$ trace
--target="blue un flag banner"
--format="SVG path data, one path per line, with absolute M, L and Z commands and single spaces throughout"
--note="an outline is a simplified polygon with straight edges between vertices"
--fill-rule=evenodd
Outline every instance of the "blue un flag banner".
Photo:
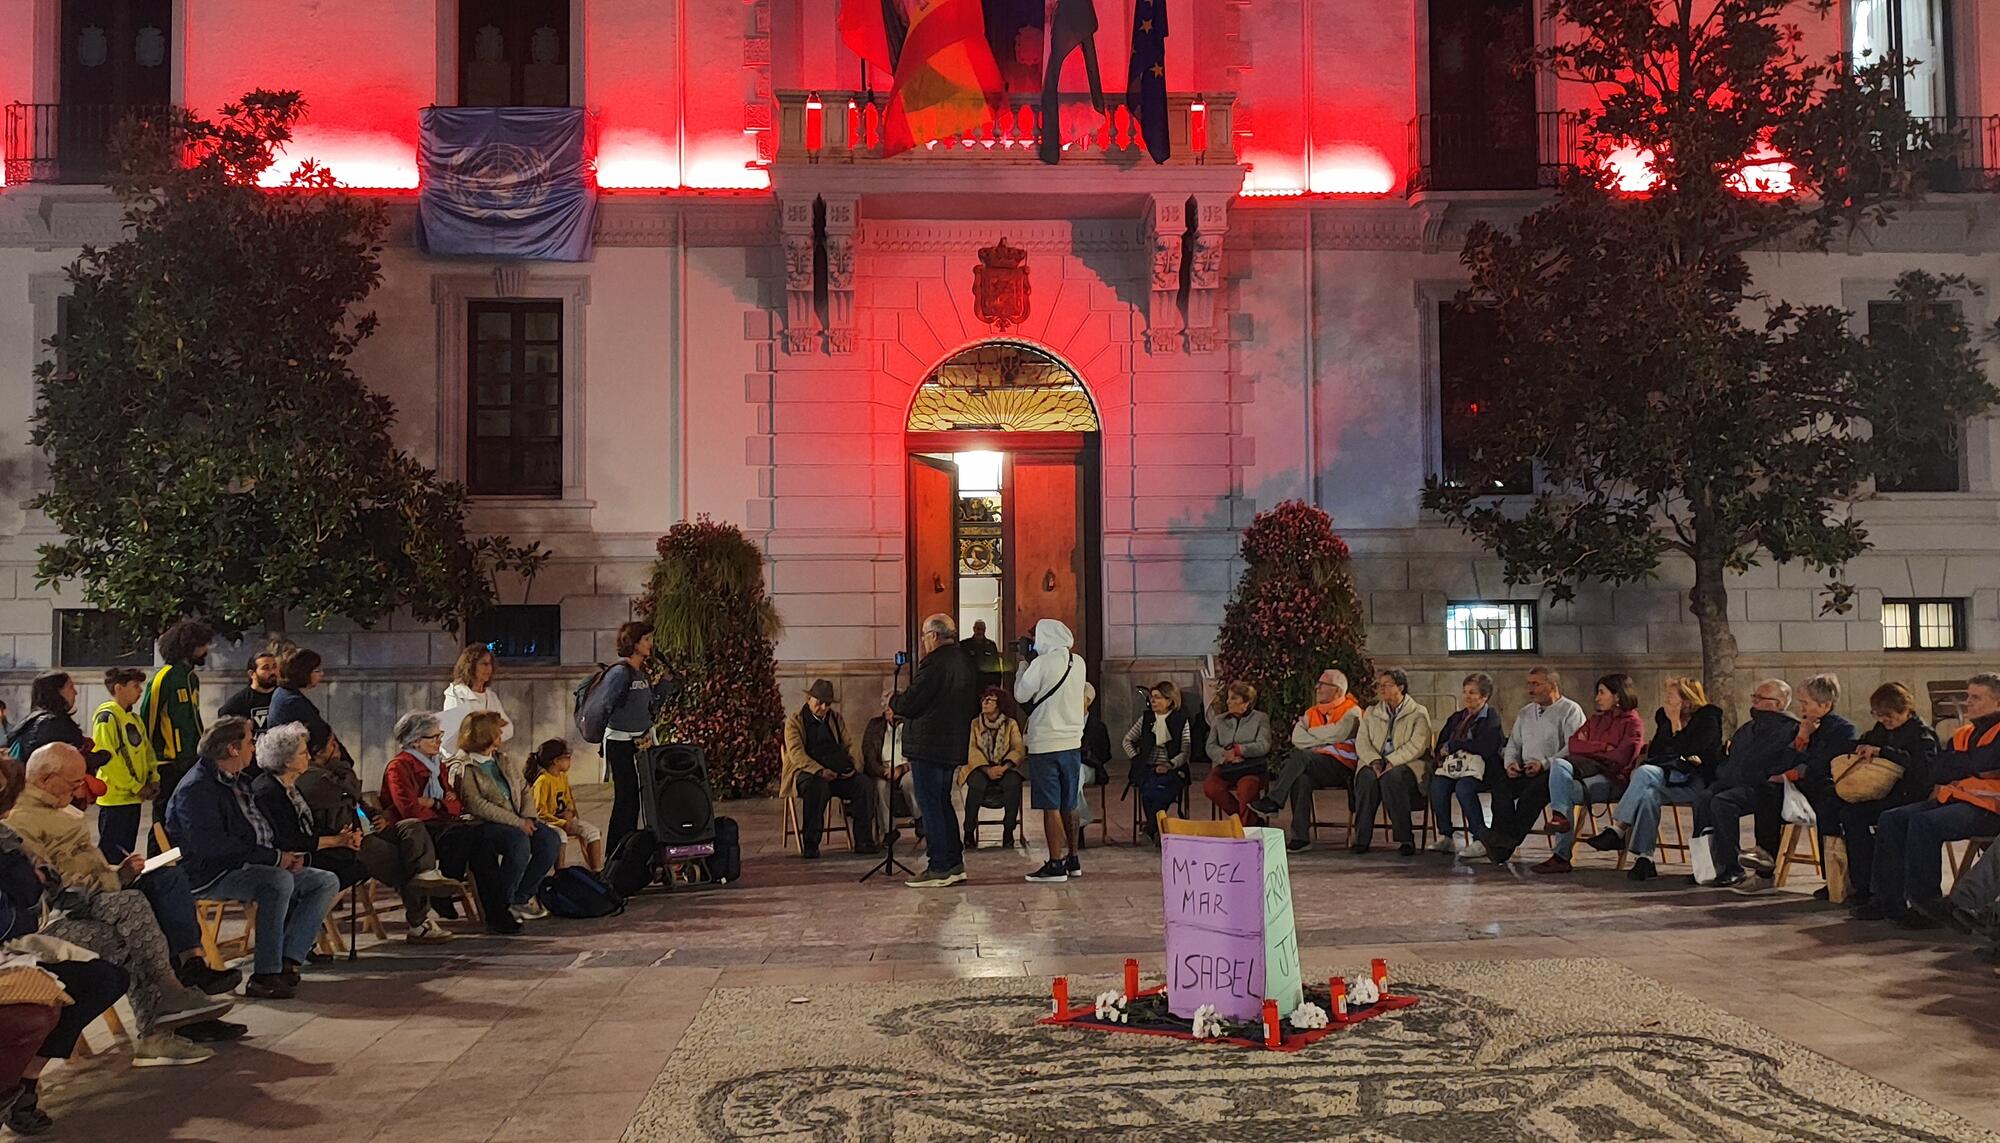
M 1137 0 L 1135 5 L 1126 98 L 1128 110 L 1139 123 L 1148 152 L 1157 163 L 1165 163 L 1171 154 L 1168 120 L 1167 84 L 1165 62 L 1165 41 L 1168 31 L 1165 0 Z
M 586 128 L 583 108 L 537 107 L 430 107 L 422 111 L 420 154 L 422 176 L 418 217 L 418 239 L 427 253 L 579 261 L 590 258 L 596 199 L 586 168 Z

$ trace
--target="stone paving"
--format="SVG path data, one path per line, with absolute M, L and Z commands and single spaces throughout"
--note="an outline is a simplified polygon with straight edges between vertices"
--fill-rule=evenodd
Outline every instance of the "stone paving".
M 616 1140 L 710 990 L 734 985 L 904 981 L 960 977 L 1116 973 L 1130 954 L 1157 971 L 1162 943 L 1156 851 L 1121 847 L 1088 849 L 1084 880 L 1056 887 L 1022 882 L 1043 852 L 986 848 L 967 856 L 970 885 L 922 892 L 858 878 L 868 865 L 835 842 L 812 864 L 780 851 L 776 802 L 729 804 L 744 829 L 747 875 L 735 888 L 644 896 L 616 919 L 538 922 L 513 940 L 466 936 L 440 948 L 364 942 L 358 961 L 314 967 L 294 1002 L 241 1004 L 236 1013 L 254 1035 L 196 1068 L 130 1069 L 122 1050 L 50 1070 L 44 1101 L 66 1139 L 253 1140 Z M 1599 956 L 1615 960 L 1988 1128 L 2000 1131 L 2000 980 L 1969 938 L 1850 923 L 1838 909 L 1811 901 L 1812 878 L 1757 899 L 1690 887 L 1670 864 L 1659 881 L 1636 887 L 1586 846 L 1578 872 L 1562 879 L 1451 863 L 1440 856 L 1353 855 L 1322 846 L 1292 859 L 1301 946 L 1307 971 L 1360 967 L 1373 955 L 1404 961 Z M 587 788 L 584 809 L 603 821 L 602 789 Z

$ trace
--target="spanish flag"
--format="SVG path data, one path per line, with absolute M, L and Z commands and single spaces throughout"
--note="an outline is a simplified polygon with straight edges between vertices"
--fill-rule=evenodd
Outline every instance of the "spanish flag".
M 1003 79 L 986 37 L 981 0 L 911 0 L 907 8 L 909 27 L 897 65 L 884 128 L 884 155 L 894 155 L 923 142 L 972 131 L 988 123 L 1003 92 Z

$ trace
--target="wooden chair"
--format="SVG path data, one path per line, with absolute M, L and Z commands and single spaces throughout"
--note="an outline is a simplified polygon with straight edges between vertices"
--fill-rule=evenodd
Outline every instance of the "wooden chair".
M 1691 852 L 1688 840 L 1688 833 L 1691 828 L 1692 804 L 1663 803 L 1660 807 L 1661 815 L 1660 830 L 1655 847 L 1662 859 L 1669 850 L 1677 851 L 1682 864 L 1691 864 Z M 1630 858 L 1629 851 L 1620 849 L 1615 868 L 1622 871 L 1626 868 Z M 1671 823 L 1675 840 L 1671 842 L 1667 840 L 1667 827 Z M 1682 811 L 1688 812 L 1690 816 L 1687 822 L 1683 822 Z
M 1143 800 L 1136 787 L 1128 784 L 1122 797 L 1129 798 L 1131 805 L 1131 837 L 1134 844 L 1138 843 L 1144 822 Z M 1179 817 L 1186 818 L 1189 814 L 1191 782 L 1183 784 L 1175 804 Z
M 782 845 L 798 853 L 803 853 L 802 812 L 802 800 L 796 797 L 785 798 Z M 829 837 L 837 833 L 845 837 L 850 850 L 854 849 L 855 842 L 845 800 L 838 795 L 831 795 L 829 802 L 829 810 L 838 805 L 840 813 L 834 824 L 826 825 L 822 837 Z
M 970 794 L 967 790 L 965 815 L 971 822 L 975 838 L 980 837 L 980 831 L 990 826 L 1001 831 L 1004 840 L 1005 806 L 988 806 L 983 801 L 978 805 L 971 804 Z M 1015 838 L 1015 848 L 1028 849 L 1028 811 L 1024 805 L 1021 812 Z M 1031 783 L 1024 780 L 1021 787 L 1021 796 L 1025 803 L 1031 792 Z M 992 790 L 998 792 L 1001 788 L 993 785 Z M 1025 780 L 1026 774 L 1025 767 L 1022 772 Z
M 1931 708 L 1931 724 L 1941 740 L 1949 737 L 1943 723 L 1950 721 L 1954 722 L 1962 719 L 1963 704 L 1967 696 L 1968 680 L 1934 680 L 1926 683 L 1926 689 Z
M 254 950 L 256 907 L 253 903 L 221 899 L 196 898 L 195 909 L 206 960 L 213 969 L 225 969 L 229 960 L 251 955 Z M 243 922 L 240 937 L 224 941 L 221 936 L 222 927 L 231 909 L 239 910 Z M 153 828 L 154 843 L 163 851 L 172 847 L 164 823 L 154 823 Z
M 131 1040 L 115 1004 L 102 1013 L 102 1021 L 114 1043 L 120 1040 Z M 90 1045 L 87 1036 L 80 1036 L 77 1040 L 75 1049 L 70 1057 L 73 1062 L 88 1059 L 97 1054 Z
M 342 954 L 348 951 L 343 931 L 347 908 L 357 908 L 364 928 L 381 942 L 390 939 L 378 913 L 374 893 L 374 882 L 370 879 L 364 879 L 340 894 L 335 900 L 323 922 L 317 945 L 319 951 L 332 955 Z
M 1825 869 L 1817 824 L 1800 825 L 1787 822 L 1782 828 L 1778 852 L 1775 856 L 1773 879 L 1774 887 L 1784 887 L 1793 864 L 1809 862 L 1823 880 Z M 1801 834 L 1806 839 L 1807 847 L 1802 850 L 1799 845 Z
M 1163 809 L 1156 816 L 1156 824 L 1161 835 L 1173 835 L 1240 839 L 1245 837 L 1244 828 L 1240 820 L 1233 815 L 1210 821 L 1199 821 L 1169 817 Z
M 1945 868 L 1951 873 L 1951 886 L 1944 887 L 1946 892 L 1967 874 L 1980 857 L 1997 840 L 1991 836 L 1944 843 Z M 1954 853 L 1955 846 L 1960 848 Z

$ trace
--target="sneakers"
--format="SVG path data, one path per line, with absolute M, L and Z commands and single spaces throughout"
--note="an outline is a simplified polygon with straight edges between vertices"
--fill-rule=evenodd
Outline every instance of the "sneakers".
M 1766 851 L 1760 847 L 1740 853 L 1739 862 L 1745 869 L 1762 874 L 1771 874 L 1775 868 L 1775 859 Z
M 453 939 L 454 934 L 447 930 L 435 917 L 426 917 L 419 925 L 409 930 L 406 936 L 406 941 L 417 944 L 435 944 Z
M 527 902 L 510 906 L 510 912 L 516 920 L 523 921 L 546 919 L 550 915 L 547 909 L 537 901 L 532 898 Z
M 965 882 L 967 878 L 962 865 L 948 871 L 928 869 L 918 877 L 905 882 L 907 887 L 916 888 L 934 888 L 947 887 Z
M 426 896 L 439 897 L 456 897 L 463 889 L 462 883 L 447 877 L 435 868 L 417 873 L 406 885 Z
M 1077 854 L 1070 854 L 1065 859 L 1063 865 L 1068 876 L 1073 879 L 1079 879 L 1084 875 L 1079 858 Z
M 1732 888 L 1746 880 L 1750 875 L 1742 868 L 1718 874 L 1714 880 L 1707 883 L 1707 887 L 1720 888 Z
M 293 998 L 296 994 L 296 987 L 281 974 L 252 974 L 244 986 L 244 995 L 251 998 L 280 1000 Z
M 175 972 L 182 984 L 212 996 L 230 993 L 242 982 L 242 973 L 235 969 L 218 970 L 210 967 L 205 960 L 195 958 L 180 962 Z
M 1289 838 L 1286 843 L 1286 848 L 1288 852 L 1294 853 L 1303 851 L 1309 848 L 1311 844 L 1309 840 L 1298 838 Z
M 1584 841 L 1598 852 L 1615 852 L 1623 848 L 1624 840 L 1615 828 L 1608 828 L 1600 830 Z
M 1442 834 L 1428 847 L 1431 852 L 1448 855 L 1454 853 L 1456 848 L 1452 836 L 1448 834 Z
M 1559 854 L 1552 854 L 1549 858 L 1531 867 L 1533 873 L 1545 875 L 1567 874 L 1573 871 L 1572 863 L 1566 858 Z
M 1473 861 L 1483 859 L 1488 856 L 1488 851 L 1486 846 L 1475 838 L 1469 840 L 1457 850 L 1457 859 L 1461 861 Z
M 1279 802 L 1267 797 L 1261 797 L 1254 800 L 1249 804 L 1249 808 L 1260 817 L 1269 818 L 1278 814 L 1283 808 Z
M 38 1089 L 34 1081 L 24 1081 L 21 1090 L 16 1096 L 11 1107 L 6 1113 L 5 1126 L 15 1134 L 25 1136 L 39 1135 L 49 1130 L 54 1122 L 38 1105 Z
M 1070 879 L 1065 863 L 1051 858 L 1034 872 L 1025 876 L 1025 881 L 1037 883 L 1063 883 Z
M 244 1024 L 218 1020 L 209 1020 L 182 1026 L 174 1031 L 177 1036 L 198 1044 L 236 1041 L 246 1037 L 250 1029 Z
M 185 1024 L 214 1019 L 233 1009 L 233 1001 L 225 998 L 215 998 L 194 989 L 182 989 L 179 997 L 162 997 L 161 1011 L 154 1018 L 154 1026 L 161 1029 L 173 1029 Z
M 1642 882 L 1653 879 L 1658 875 L 1653 861 L 1646 857 L 1639 857 L 1634 859 L 1631 867 L 1627 872 L 1627 879 L 1636 882 Z
M 1750 872 L 1730 886 L 1735 893 L 1746 895 L 1754 895 L 1768 891 L 1774 887 L 1774 881 L 1769 875 L 1758 872 Z
M 1416 855 L 1417 851 L 1416 847 L 1413 842 L 1401 842 L 1398 847 L 1398 855 L 1405 857 L 1412 857 Z
M 138 1037 L 134 1043 L 132 1066 L 137 1067 L 186 1065 L 200 1063 L 213 1057 L 215 1053 L 212 1049 L 198 1045 L 166 1032 L 154 1032 Z

